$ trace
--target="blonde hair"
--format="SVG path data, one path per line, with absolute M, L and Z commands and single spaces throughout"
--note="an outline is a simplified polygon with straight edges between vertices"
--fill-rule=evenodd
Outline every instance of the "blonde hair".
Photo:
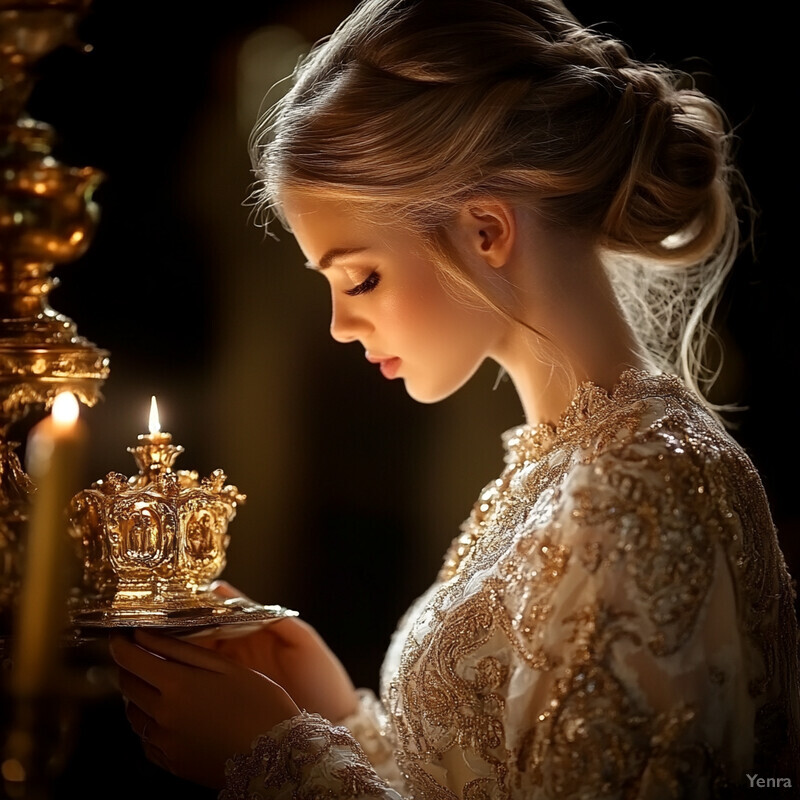
M 739 227 L 732 191 L 738 177 L 730 162 L 728 125 L 720 109 L 681 73 L 634 59 L 622 43 L 581 25 L 558 0 L 366 0 L 298 65 L 291 89 L 263 116 L 252 133 L 251 149 L 256 178 L 253 197 L 266 223 L 281 215 L 280 196 L 286 188 L 352 201 L 355 209 L 369 209 L 370 217 L 397 220 L 422 236 L 454 283 L 471 285 L 452 257 L 447 226 L 470 196 L 494 196 L 533 209 L 550 224 L 589 233 L 596 239 L 620 304 L 652 369 L 678 373 L 711 409 L 705 394 L 720 368 L 706 362 L 710 315 L 739 248 Z

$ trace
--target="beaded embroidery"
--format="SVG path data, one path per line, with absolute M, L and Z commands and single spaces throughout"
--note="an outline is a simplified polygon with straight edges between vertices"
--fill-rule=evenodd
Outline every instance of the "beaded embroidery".
M 482 493 L 448 552 L 436 582 L 402 619 L 383 667 L 381 697 L 386 714 L 369 748 L 384 760 L 391 749 L 402 775 L 394 784 L 404 797 L 437 799 L 648 797 L 728 797 L 747 769 L 797 782 L 793 761 L 798 745 L 797 631 L 792 590 L 759 478 L 748 458 L 674 377 L 626 371 L 612 393 L 584 383 L 557 425 L 522 426 L 505 434 L 505 470 Z M 264 777 L 286 790 L 291 783 L 285 764 Z M 346 743 L 339 742 L 336 758 L 345 758 Z M 360 748 L 353 763 L 364 766 Z M 294 795 L 307 796 L 299 783 Z

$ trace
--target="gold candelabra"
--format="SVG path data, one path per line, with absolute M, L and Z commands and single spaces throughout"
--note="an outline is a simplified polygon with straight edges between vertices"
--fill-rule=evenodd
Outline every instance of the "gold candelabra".
M 51 126 L 33 119 L 24 111 L 35 82 L 32 66 L 59 47 L 77 45 L 76 28 L 91 0 L 0 0 L 0 633 L 4 638 L 12 624 L 12 608 L 19 588 L 24 529 L 33 486 L 16 455 L 19 443 L 9 440 L 10 429 L 34 409 L 49 409 L 58 392 L 68 390 L 87 406 L 95 405 L 109 373 L 109 354 L 78 334 L 75 323 L 49 306 L 49 295 L 56 282 L 50 271 L 81 256 L 89 246 L 98 220 L 98 209 L 91 196 L 103 178 L 96 168 L 64 166 L 51 155 L 55 135 Z
M 22 467 L 18 454 L 19 443 L 11 439 L 15 425 L 34 412 L 50 411 L 59 393 L 68 392 L 90 407 L 96 403 L 109 372 L 109 354 L 78 334 L 75 322 L 51 308 L 49 296 L 56 283 L 51 270 L 79 258 L 88 248 L 98 220 L 98 209 L 92 197 L 103 176 L 95 168 L 63 165 L 52 155 L 56 136 L 51 126 L 30 117 L 25 109 L 36 80 L 35 66 L 45 56 L 63 46 L 80 46 L 75 31 L 91 0 L 0 0 L 0 658 L 11 657 L 11 681 L 3 674 L 2 712 L 3 723 L 2 784 L 9 797 L 46 798 L 48 782 L 64 752 L 68 715 L 50 680 L 55 670 L 50 655 L 56 654 L 61 620 L 57 606 L 63 602 L 58 544 L 45 537 L 50 525 L 48 508 L 64 501 L 54 485 L 37 486 Z M 31 498 L 38 497 L 38 514 L 31 514 Z M 73 479 L 79 466 L 72 462 L 67 465 Z

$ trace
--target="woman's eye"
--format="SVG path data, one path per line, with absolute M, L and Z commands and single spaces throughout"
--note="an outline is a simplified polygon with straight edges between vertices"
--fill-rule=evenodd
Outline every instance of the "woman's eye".
M 377 272 L 372 272 L 365 280 L 356 286 L 348 290 L 345 290 L 345 294 L 352 296 L 360 295 L 374 290 L 380 282 L 380 277 Z

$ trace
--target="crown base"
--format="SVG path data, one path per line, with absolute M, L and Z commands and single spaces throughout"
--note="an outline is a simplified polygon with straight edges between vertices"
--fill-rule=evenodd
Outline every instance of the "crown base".
M 136 597 L 133 592 L 108 598 L 96 596 L 82 596 L 74 598 L 70 613 L 73 626 L 85 635 L 95 631 L 113 628 L 138 628 L 142 627 L 170 629 L 174 632 L 189 632 L 197 629 L 225 625 L 261 624 L 283 618 L 297 616 L 297 612 L 278 605 L 266 606 L 256 603 L 245 597 L 223 598 L 206 587 L 196 592 L 179 594 L 156 601 L 150 597 Z

